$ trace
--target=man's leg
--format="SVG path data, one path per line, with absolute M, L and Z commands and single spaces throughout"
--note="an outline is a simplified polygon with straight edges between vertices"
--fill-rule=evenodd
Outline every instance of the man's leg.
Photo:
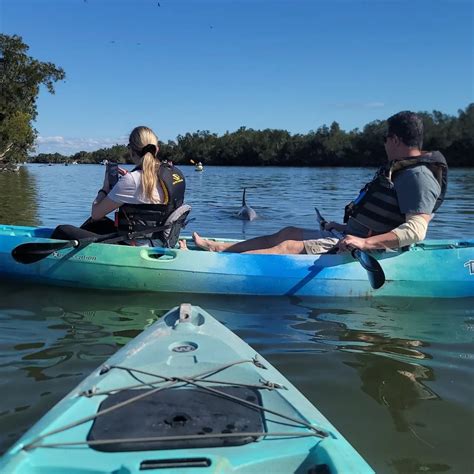
M 243 252 L 241 253 L 250 254 L 276 254 L 281 255 L 302 254 L 306 254 L 305 246 L 303 241 L 299 240 L 287 240 L 273 247 L 256 250 L 252 250 Z
M 246 252 L 265 253 L 263 252 L 258 252 L 259 250 L 275 248 L 286 241 L 303 241 L 303 230 L 296 227 L 287 227 L 274 234 L 254 238 L 244 241 L 236 243 L 223 242 L 219 242 L 208 239 L 204 239 L 195 232 L 193 234 L 193 238 L 197 246 L 210 251 L 240 253 Z M 278 252 L 265 252 L 268 253 L 280 253 Z M 301 252 L 293 252 L 297 254 Z

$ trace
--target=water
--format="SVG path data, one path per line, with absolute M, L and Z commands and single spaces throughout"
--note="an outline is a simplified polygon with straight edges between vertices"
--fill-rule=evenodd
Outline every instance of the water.
M 335 425 L 379 473 L 407 473 L 430 472 L 469 473 L 473 471 L 474 401 L 474 299 L 460 300 L 382 299 L 378 300 L 277 297 L 273 298 L 190 295 L 125 294 L 31 286 L 2 282 L 0 292 L 0 451 L 4 450 L 92 370 L 171 307 L 185 300 L 202 306 L 251 345 L 288 377 Z M 190 167 L 183 167 L 188 183 L 187 201 L 192 205 L 194 221 L 185 232 L 199 229 L 203 234 L 233 238 L 252 237 L 291 224 L 308 227 L 315 224 L 313 208 L 316 204 L 327 219 L 340 220 L 343 207 L 373 173 L 372 169 L 288 168 L 206 168 L 202 174 Z M 3 205 L 0 211 L 0 223 L 56 226 L 61 223 L 81 224 L 88 216 L 90 202 L 101 185 L 104 167 L 91 165 L 63 166 L 30 165 L 18 175 L 0 174 L 0 193 Z M 474 170 L 452 170 L 447 200 L 429 229 L 429 237 L 473 236 L 470 225 L 474 208 Z M 261 217 L 255 222 L 243 222 L 232 217 L 239 208 L 244 185 L 247 189 L 247 201 Z

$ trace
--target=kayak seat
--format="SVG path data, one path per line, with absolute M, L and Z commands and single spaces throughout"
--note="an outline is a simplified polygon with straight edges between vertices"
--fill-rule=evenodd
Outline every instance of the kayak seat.
M 246 436 L 244 432 L 255 433 L 262 433 L 266 432 L 262 410 L 241 404 L 225 397 L 199 388 L 175 388 L 160 391 L 98 417 L 94 421 L 87 437 L 88 441 L 106 440 L 113 439 L 117 443 L 105 444 L 89 444 L 90 448 L 98 451 L 109 452 L 139 451 L 169 449 L 183 449 L 209 447 L 236 446 L 254 442 L 259 436 Z M 226 386 L 213 386 L 212 388 L 258 405 L 262 404 L 261 396 L 258 390 L 252 387 Z M 98 411 L 104 410 L 129 399 L 145 393 L 151 389 L 128 389 L 110 395 L 98 406 Z M 202 438 L 167 441 L 160 439 L 134 442 L 129 439 L 154 437 L 199 435 L 234 432 L 243 433 L 242 436 L 224 438 Z
M 162 246 L 168 248 L 173 248 L 178 241 L 181 230 L 186 224 L 186 220 L 188 216 L 191 211 L 191 205 L 183 204 L 172 212 L 165 221 L 164 226 L 169 226 L 164 230 L 158 233 L 153 235 L 153 241 L 157 238 L 162 242 Z

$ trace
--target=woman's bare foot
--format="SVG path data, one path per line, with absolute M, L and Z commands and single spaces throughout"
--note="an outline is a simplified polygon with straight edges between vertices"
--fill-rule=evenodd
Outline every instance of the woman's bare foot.
M 179 249 L 182 250 L 189 250 L 187 246 L 187 244 L 186 240 L 179 240 L 178 245 L 179 243 Z

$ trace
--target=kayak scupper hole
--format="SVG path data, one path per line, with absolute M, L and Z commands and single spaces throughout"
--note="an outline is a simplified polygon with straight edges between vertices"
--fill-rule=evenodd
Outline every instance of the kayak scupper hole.
M 184 426 L 187 422 L 191 420 L 191 419 L 188 414 L 180 413 L 179 413 L 174 415 L 171 419 L 165 419 L 164 422 L 166 424 L 173 427 L 180 427 Z
M 214 430 L 210 427 L 203 427 L 202 430 L 205 433 L 210 433 Z

